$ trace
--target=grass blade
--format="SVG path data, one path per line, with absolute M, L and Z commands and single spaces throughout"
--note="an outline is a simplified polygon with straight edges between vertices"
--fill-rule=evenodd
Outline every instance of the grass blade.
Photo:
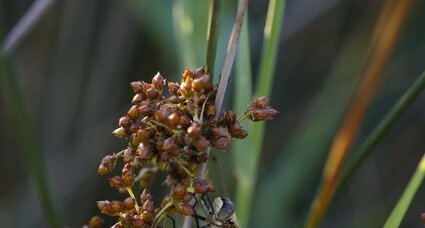
M 424 154 L 416 170 L 407 186 L 398 202 L 384 225 L 384 228 L 395 228 L 399 227 L 408 208 L 423 180 L 425 176 L 425 156 Z
M 413 84 L 403 95 L 369 135 L 368 135 L 366 139 L 354 153 L 354 157 L 350 163 L 347 166 L 346 170 L 343 175 L 339 184 L 336 188 L 336 194 L 338 194 L 346 185 L 348 181 L 359 168 L 371 153 L 375 147 L 402 115 L 404 112 L 425 88 L 425 70 L 420 76 Z
M 217 48 L 218 38 L 220 31 L 220 24 L 219 20 L 220 8 L 220 0 L 210 0 L 209 13 L 209 19 L 208 23 L 209 23 L 207 35 L 207 50 L 205 64 L 205 69 L 206 73 L 210 74 L 210 78 L 213 79 L 214 77 L 214 71 L 216 55 Z
M 381 75 L 395 45 L 401 30 L 403 23 L 407 17 L 412 1 L 409 0 L 405 1 L 391 1 L 386 4 L 382 10 L 378 19 L 375 29 L 365 67 L 362 73 L 362 78 L 346 115 L 339 131 L 336 135 L 333 142 L 323 171 L 322 184 L 313 202 L 308 216 L 306 222 L 306 227 L 317 227 L 320 223 L 324 214 L 326 211 L 330 202 L 333 198 L 334 193 L 342 172 L 345 162 L 347 156 L 355 139 L 366 112 L 374 96 Z

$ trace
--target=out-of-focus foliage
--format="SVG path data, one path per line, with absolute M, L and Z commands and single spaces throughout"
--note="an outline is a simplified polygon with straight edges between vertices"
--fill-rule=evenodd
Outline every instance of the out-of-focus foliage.
M 33 28 L 7 57 L 11 73 L 22 96 L 27 116 L 40 146 L 40 157 L 44 163 L 52 198 L 64 225 L 78 228 L 97 212 L 95 200 L 121 197 L 108 187 L 105 179 L 97 175 L 96 171 L 102 156 L 118 151 L 125 145 L 111 135 L 117 120 L 128 108 L 128 102 L 131 98 L 129 82 L 136 80 L 148 80 L 158 71 L 174 82 L 185 66 L 194 67 L 203 65 L 206 48 L 207 1 L 191 0 L 170 1 L 160 0 L 71 0 L 54 2 Z M 280 112 L 279 117 L 267 125 L 251 215 L 251 227 L 288 227 L 301 226 L 317 188 L 324 160 L 356 83 L 378 13 L 384 1 L 324 0 L 288 0 L 280 38 L 271 101 Z M 425 148 L 425 97 L 422 93 L 380 144 L 332 205 L 324 221 L 324 227 L 380 227 L 385 221 L 408 182 Z M 2 178 L 0 192 L 0 227 L 45 227 L 41 206 L 29 165 L 26 140 L 20 132 L 10 95 L 6 89 L 0 92 L 0 163 Z M 422 26 L 425 19 L 425 1 L 416 1 L 380 83 L 378 91 L 361 127 L 361 133 L 353 147 L 356 147 L 425 68 L 425 31 Z M 251 0 L 249 10 L 249 35 L 253 88 L 258 84 L 257 74 L 268 1 Z M 217 155 L 218 159 L 209 166 L 209 174 L 217 184 L 218 194 L 234 196 L 233 156 L 228 151 Z M 0 0 L 1 41 L 30 7 L 33 1 L 25 0 Z M 222 1 L 220 38 L 215 69 L 216 75 L 220 72 L 226 52 L 227 44 L 236 11 L 236 1 Z M 419 214 L 425 211 L 425 190 L 422 184 L 403 222 L 403 226 L 415 227 L 420 225 Z M 163 190 L 158 177 L 151 190 L 159 198 Z M 225 107 L 231 107 L 232 98 L 229 91 Z M 232 74 L 230 84 L 238 82 Z

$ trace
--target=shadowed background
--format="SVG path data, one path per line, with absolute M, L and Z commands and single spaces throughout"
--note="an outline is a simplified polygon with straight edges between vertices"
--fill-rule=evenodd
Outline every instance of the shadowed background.
M 96 200 L 121 198 L 96 171 L 102 157 L 125 148 L 125 141 L 113 137 L 111 133 L 116 126 L 118 118 L 130 107 L 131 93 L 129 82 L 136 80 L 148 80 L 159 71 L 170 81 L 175 81 L 186 67 L 193 68 L 203 66 L 206 47 L 208 0 L 157 1 L 137 0 L 56 0 L 29 32 L 7 55 L 5 63 L 1 65 L 2 78 L 8 73 L 15 88 L 1 80 L 0 105 L 0 166 L 2 176 L 0 192 L 0 227 L 46 227 L 40 202 L 31 172 L 28 148 L 34 151 L 43 164 L 55 207 L 63 225 L 70 227 L 81 227 L 91 216 L 100 214 L 95 205 Z M 323 0 L 289 0 L 281 33 L 271 100 L 273 105 L 281 114 L 267 125 L 251 219 L 251 227 L 272 226 L 291 227 L 302 225 L 320 181 L 322 169 L 332 140 L 339 127 L 350 97 L 354 91 L 380 9 L 383 1 Z M 384 222 L 407 183 L 425 149 L 425 94 L 422 94 L 407 111 L 333 203 L 324 221 L 324 227 L 379 227 Z M 366 115 L 355 143 L 356 147 L 425 68 L 425 29 L 425 2 L 416 1 L 401 32 L 398 42 L 383 73 L 376 95 Z M 268 2 L 251 0 L 249 10 L 249 33 L 253 73 L 257 72 Z M 32 5 L 30 0 L 0 0 L 0 33 L 2 41 Z M 210 167 L 211 176 L 218 189 L 218 194 L 233 194 L 232 157 L 229 151 L 214 155 L 219 158 Z M 222 1 L 220 38 L 215 72 L 219 72 L 223 64 L 227 42 L 236 11 L 236 1 Z M 416 227 L 420 225 L 419 214 L 425 211 L 425 190 L 422 186 L 408 211 L 403 227 Z M 158 201 L 163 192 L 159 176 L 151 190 Z M 232 88 L 229 89 L 225 107 L 232 107 Z M 262 194 L 271 191 L 263 189 L 272 189 L 276 194 Z M 25 112 L 26 124 L 20 116 Z M 231 75 L 230 87 L 235 85 Z

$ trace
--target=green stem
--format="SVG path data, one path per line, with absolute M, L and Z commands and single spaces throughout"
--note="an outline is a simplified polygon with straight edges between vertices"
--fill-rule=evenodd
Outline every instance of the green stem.
M 49 227 L 63 227 L 55 209 L 51 195 L 47 178 L 43 161 L 41 148 L 33 127 L 25 108 L 25 104 L 20 93 L 16 80 L 13 76 L 7 60 L 0 56 L 0 89 L 3 93 L 5 100 L 6 107 L 11 115 L 11 118 L 16 127 L 16 131 L 21 144 L 24 157 L 27 164 L 28 172 L 34 181 L 38 194 L 46 221 Z
M 205 65 L 205 70 L 207 74 L 210 74 L 212 80 L 214 77 L 214 71 L 216 55 L 217 48 L 218 38 L 220 32 L 219 28 L 220 28 L 219 18 L 220 4 L 220 0 L 210 0 L 209 13 L 209 23 L 207 35 L 207 49 Z
M 386 222 L 383 228 L 395 228 L 399 227 L 409 206 L 422 182 L 425 176 L 425 155 L 423 155 L 421 160 L 416 170 L 406 188 Z
M 336 188 L 336 194 L 338 194 L 348 181 L 359 168 L 371 153 L 375 147 L 385 135 L 394 125 L 404 112 L 409 106 L 425 88 L 425 70 L 420 76 L 406 92 L 402 96 L 391 109 L 372 132 L 368 135 L 366 139 L 354 153 L 355 156 L 352 160 L 347 166 L 346 170 L 343 175 L 340 182 Z

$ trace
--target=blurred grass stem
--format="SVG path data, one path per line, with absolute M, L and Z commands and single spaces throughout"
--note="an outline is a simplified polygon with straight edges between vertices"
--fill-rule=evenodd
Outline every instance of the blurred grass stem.
M 220 10 L 220 0 L 210 0 L 209 12 L 209 16 L 207 38 L 207 49 L 205 65 L 205 70 L 207 74 L 209 74 L 211 79 L 214 78 L 214 71 L 216 55 L 218 39 L 220 31 L 220 22 L 218 16 L 219 18 Z
M 390 57 L 400 33 L 401 28 L 408 14 L 412 1 L 409 0 L 401 1 L 392 0 L 387 2 L 381 11 L 375 28 L 366 62 L 360 83 L 358 86 L 339 131 L 336 135 L 332 144 L 323 172 L 322 182 L 319 191 L 314 200 L 306 221 L 306 227 L 317 227 L 321 221 L 335 192 L 336 186 L 341 175 L 344 164 L 349 151 L 355 139 L 367 109 L 371 102 L 378 85 L 379 80 L 383 72 L 384 68 Z

